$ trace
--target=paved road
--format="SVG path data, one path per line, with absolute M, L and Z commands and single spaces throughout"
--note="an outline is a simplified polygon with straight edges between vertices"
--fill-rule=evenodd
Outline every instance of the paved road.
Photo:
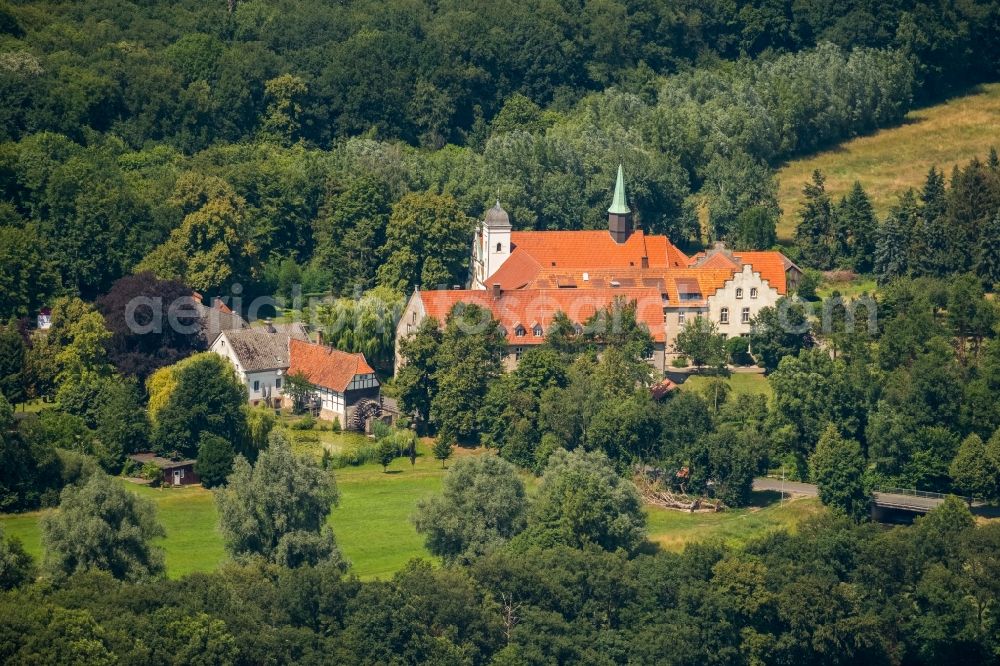
M 921 512 L 926 512 L 938 507 L 944 500 L 940 498 L 915 496 L 911 495 L 876 492 L 873 494 L 876 505 L 885 508 L 893 508 Z M 761 477 L 753 480 L 753 491 L 771 491 L 780 492 L 783 488 L 785 493 L 806 496 L 817 496 L 818 490 L 815 485 L 806 483 L 787 481 L 783 482 L 779 479 Z
M 818 487 L 812 484 L 769 478 L 760 477 L 753 480 L 753 490 L 758 491 L 772 491 L 781 492 L 783 488 L 785 493 L 809 496 L 818 496 Z

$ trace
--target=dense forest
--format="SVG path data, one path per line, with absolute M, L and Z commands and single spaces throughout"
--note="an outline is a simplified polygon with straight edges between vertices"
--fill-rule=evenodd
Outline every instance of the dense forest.
M 695 209 L 707 200 L 713 238 L 734 237 L 740 212 L 759 208 L 767 225 L 778 216 L 771 167 L 780 159 L 897 122 L 910 107 L 996 75 L 998 5 L 986 2 L 947 7 L 917 2 L 821 5 L 795 2 L 728 4 L 632 2 L 405 3 L 232 3 L 9 3 L 0 7 L 0 87 L 4 101 L 0 135 L 0 284 L 0 317 L 23 316 L 62 293 L 94 298 L 137 267 L 225 297 L 236 282 L 248 293 L 275 292 L 282 283 L 301 282 L 306 292 L 347 294 L 379 284 L 404 291 L 417 284 L 451 284 L 463 281 L 468 216 L 475 216 L 500 193 L 518 228 L 580 228 L 600 225 L 617 162 L 628 164 L 630 200 L 642 225 L 688 247 L 704 241 Z M 434 230 L 430 248 L 413 247 L 414 227 Z M 752 244 L 774 242 L 765 232 Z

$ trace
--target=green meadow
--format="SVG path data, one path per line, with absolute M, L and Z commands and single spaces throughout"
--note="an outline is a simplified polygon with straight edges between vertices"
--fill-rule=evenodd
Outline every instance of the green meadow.
M 341 496 L 340 504 L 331 512 L 330 521 L 343 554 L 351 563 L 351 572 L 363 579 L 388 578 L 413 557 L 430 557 L 410 519 L 418 499 L 439 491 L 445 471 L 423 442 L 415 466 L 405 458 L 396 459 L 385 472 L 375 464 L 340 469 L 335 472 Z M 167 535 L 160 543 L 165 551 L 168 576 L 178 578 L 193 572 L 213 570 L 227 558 L 217 527 L 217 515 L 212 492 L 199 487 L 158 489 L 140 486 L 122 480 L 131 491 L 154 502 Z M 647 508 L 650 541 L 667 550 L 677 550 L 694 541 L 717 538 L 729 543 L 739 544 L 756 535 L 793 526 L 800 520 L 821 510 L 816 501 L 801 499 L 780 504 L 760 493 L 760 506 L 726 512 L 689 514 L 651 507 Z M 40 559 L 42 555 L 39 521 L 45 510 L 21 514 L 0 514 L 0 522 L 6 534 L 19 538 L 29 553 Z M 455 455 L 472 455 L 476 453 L 460 450 Z M 531 491 L 532 478 L 526 477 Z

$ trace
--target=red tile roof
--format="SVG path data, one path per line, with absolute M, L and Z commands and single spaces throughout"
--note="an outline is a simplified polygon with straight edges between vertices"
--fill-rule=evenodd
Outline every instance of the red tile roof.
M 598 310 L 611 304 L 617 296 L 637 303 L 637 319 L 646 325 L 655 341 L 661 342 L 665 340 L 662 297 L 659 288 L 608 288 L 604 289 L 524 289 L 501 292 L 500 298 L 494 298 L 490 290 L 446 290 L 417 292 L 422 301 L 426 315 L 434 318 L 443 324 L 455 303 L 475 304 L 490 310 L 506 331 L 509 344 L 541 344 L 556 312 L 562 311 L 573 321 L 582 324 Z M 525 329 L 523 337 L 515 335 L 518 324 Z M 537 323 L 541 328 L 542 336 L 536 336 L 533 330 Z
M 782 295 L 787 294 L 787 287 L 785 263 L 785 258 L 782 253 L 774 251 L 748 251 L 735 254 L 744 264 L 751 264 L 753 270 L 757 273 Z
M 578 289 L 617 289 L 621 290 L 647 288 L 653 288 L 668 296 L 665 305 L 673 307 L 680 305 L 700 306 L 733 276 L 735 269 L 700 268 L 665 268 L 651 269 L 633 268 L 592 270 L 543 268 L 527 286 L 531 289 L 552 289 L 561 286 L 574 286 Z
M 303 374 L 311 384 L 343 393 L 356 375 L 371 374 L 375 371 L 368 365 L 363 354 L 343 352 L 326 346 L 294 339 L 290 339 L 290 363 L 288 374 Z
M 542 266 L 526 251 L 514 251 L 511 255 L 491 277 L 486 280 L 486 287 L 491 288 L 493 284 L 500 284 L 502 289 L 522 289 L 535 277 Z
M 732 270 L 740 267 L 740 263 L 734 258 L 721 251 L 710 256 L 699 263 L 697 267 L 702 268 L 728 268 Z
M 668 394 L 678 388 L 677 384 L 668 378 L 664 378 L 662 381 L 650 387 L 650 391 L 651 395 L 654 400 L 660 400 Z
M 689 268 L 730 268 L 734 270 L 740 269 L 743 265 L 750 264 L 753 271 L 757 273 L 782 295 L 787 293 L 786 270 L 790 267 L 798 268 L 780 252 L 774 251 L 756 251 L 730 252 L 725 246 L 696 254 L 689 258 L 688 263 Z
M 672 259 L 678 262 L 683 255 L 675 248 L 662 236 L 646 236 L 641 229 L 633 232 L 625 243 L 616 243 L 607 230 L 587 230 L 583 231 L 524 231 L 511 233 L 512 257 L 519 252 L 525 252 L 543 267 L 580 268 L 642 267 L 644 258 L 648 259 L 648 267 L 667 267 Z

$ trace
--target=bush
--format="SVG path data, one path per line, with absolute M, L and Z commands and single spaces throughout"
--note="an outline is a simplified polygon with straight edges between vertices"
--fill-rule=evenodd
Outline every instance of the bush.
M 734 337 L 726 340 L 726 352 L 731 364 L 739 366 L 750 366 L 754 364 L 754 360 L 748 352 L 749 340 L 743 337 Z
M 338 420 L 334 420 L 331 425 L 331 429 L 333 433 L 339 433 L 343 430 L 342 429 L 339 419 Z
M 195 465 L 195 471 L 198 475 L 204 487 L 210 488 L 222 485 L 232 470 L 234 460 L 236 454 L 231 443 L 221 437 L 203 431 L 200 440 L 198 455 Z
M 162 471 L 158 466 L 151 462 L 149 462 L 142 466 L 139 472 L 139 478 L 145 479 L 151 482 L 152 487 L 158 487 L 162 482 Z
M 295 422 L 291 423 L 288 427 L 293 430 L 310 430 L 314 428 L 316 424 L 316 419 L 311 414 L 307 414 Z
M 386 471 L 389 464 L 399 456 L 399 449 L 395 440 L 391 437 L 384 437 L 379 443 L 377 448 L 378 462 L 383 466 L 383 470 Z
M 374 420 L 372 428 L 372 433 L 376 440 L 381 440 L 392 435 L 394 430 L 391 426 L 380 420 Z
M 671 366 L 677 368 L 686 368 L 689 366 L 689 362 L 687 358 L 683 356 L 675 357 L 671 362 Z
M 823 277 L 821 272 L 811 269 L 806 269 L 797 289 L 797 295 L 801 298 L 808 301 L 813 301 L 817 300 L 816 290 L 820 286 Z

